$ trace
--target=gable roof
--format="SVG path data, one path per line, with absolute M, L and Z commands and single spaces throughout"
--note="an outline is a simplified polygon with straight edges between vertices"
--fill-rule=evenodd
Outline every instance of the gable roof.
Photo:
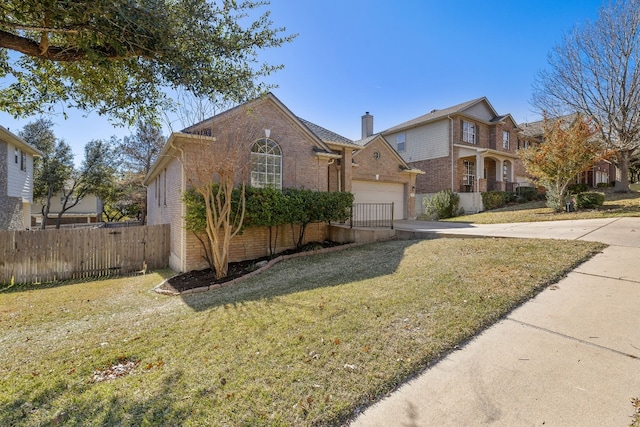
M 387 134 L 396 132 L 446 118 L 451 115 L 456 114 L 463 114 L 465 111 L 474 106 L 481 103 L 485 103 L 490 110 L 492 115 L 494 116 L 489 123 L 496 123 L 502 121 L 509 117 L 517 127 L 517 124 L 510 114 L 503 115 L 499 115 L 485 96 L 471 100 L 443 109 L 435 109 L 428 113 L 390 128 L 382 132 L 382 134 Z
M 0 139 L 9 142 L 25 152 L 32 155 L 41 157 L 44 154 L 38 149 L 29 144 L 21 138 L 11 132 L 7 129 L 0 125 Z
M 529 138 L 542 138 L 544 134 L 544 129 L 545 119 L 538 121 L 520 124 L 519 127 L 521 131 L 521 136 Z M 576 113 L 571 113 L 560 117 L 548 118 L 547 121 L 551 124 L 558 120 L 563 120 L 565 124 L 573 122 L 576 118 Z
M 328 144 L 344 146 L 349 146 L 359 150 L 361 147 L 355 144 L 350 140 L 326 129 L 295 116 L 276 96 L 269 92 L 269 93 L 229 109 L 199 122 L 184 129 L 180 132 L 175 132 L 171 134 L 156 161 L 152 166 L 147 175 L 144 181 L 146 186 L 157 174 L 161 167 L 169 161 L 169 154 L 175 150 L 174 143 L 178 137 L 183 138 L 190 138 L 195 141 L 204 136 L 198 134 L 198 130 L 214 122 L 219 119 L 229 115 L 243 107 L 248 107 L 252 104 L 263 102 L 270 102 L 286 116 L 291 119 L 292 123 L 296 126 L 312 140 L 315 146 L 313 150 L 317 155 L 333 157 L 339 157 Z
M 381 133 L 377 133 L 366 138 L 355 142 L 357 144 L 362 147 L 366 149 L 366 147 L 374 141 L 378 139 L 384 144 L 393 155 L 399 163 L 399 167 L 404 171 L 409 173 L 420 174 L 424 174 L 424 171 L 410 167 L 406 162 L 386 139 Z M 360 153 L 365 152 L 364 149 L 363 150 L 354 154 L 354 161 Z

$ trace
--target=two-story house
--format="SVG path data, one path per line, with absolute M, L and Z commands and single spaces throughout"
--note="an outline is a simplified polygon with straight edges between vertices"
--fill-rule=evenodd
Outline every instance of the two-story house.
M 485 96 L 443 109 L 435 109 L 426 114 L 387 129 L 381 133 L 411 167 L 424 171 L 424 175 L 418 175 L 416 179 L 417 207 L 420 212 L 422 198 L 447 189 L 460 193 L 461 206 L 468 212 L 483 210 L 480 192 L 492 190 L 513 191 L 521 183 L 527 182 L 524 169 L 516 153 L 517 146 L 518 126 L 510 114 L 499 115 Z
M 31 223 L 30 217 L 33 198 L 33 180 L 34 174 L 33 161 L 35 156 L 42 156 L 41 152 L 27 143 L 4 127 L 0 126 L 0 230 L 22 230 L 30 227 Z

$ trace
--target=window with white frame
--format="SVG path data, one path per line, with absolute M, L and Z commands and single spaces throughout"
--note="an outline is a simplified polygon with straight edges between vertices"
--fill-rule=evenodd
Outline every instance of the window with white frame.
M 475 181 L 475 164 L 474 162 L 465 160 L 464 162 L 463 177 L 463 184 L 466 185 L 473 186 Z
M 463 141 L 469 143 L 476 144 L 476 126 L 473 122 L 463 121 Z
M 282 153 L 280 147 L 275 141 L 268 138 L 258 140 L 254 143 L 251 149 L 251 186 L 260 188 L 269 187 L 273 187 L 278 189 L 282 189 Z
M 502 144 L 504 149 L 509 149 L 509 147 L 510 133 L 507 131 L 503 131 L 503 144 Z
M 16 146 L 15 151 L 15 155 L 14 160 L 15 158 L 15 164 L 19 164 L 19 150 Z
M 404 132 L 403 133 L 399 133 L 396 137 L 397 149 L 398 152 L 404 152 L 406 149 L 406 136 Z
M 20 163 L 20 167 L 21 171 L 27 171 L 27 156 L 25 152 L 24 151 L 20 151 L 20 159 L 21 157 Z

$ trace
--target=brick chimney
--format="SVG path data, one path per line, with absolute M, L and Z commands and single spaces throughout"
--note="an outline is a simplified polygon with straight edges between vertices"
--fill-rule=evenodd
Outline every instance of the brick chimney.
M 366 112 L 362 117 L 362 139 L 364 139 L 372 135 L 373 135 L 373 116 L 368 113 L 370 112 Z

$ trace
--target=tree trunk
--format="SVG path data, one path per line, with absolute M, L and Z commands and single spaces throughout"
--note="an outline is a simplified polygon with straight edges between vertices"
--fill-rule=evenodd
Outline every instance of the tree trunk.
M 49 186 L 49 190 L 48 192 L 45 206 L 43 206 L 42 211 L 42 216 L 43 214 L 41 229 L 46 229 L 46 227 L 48 220 L 49 210 L 50 212 L 51 199 L 53 194 L 53 190 L 51 186 Z
M 620 150 L 618 153 L 618 167 L 620 170 L 620 180 L 615 179 L 614 191 L 619 192 L 629 192 L 629 169 L 630 161 L 632 150 Z

